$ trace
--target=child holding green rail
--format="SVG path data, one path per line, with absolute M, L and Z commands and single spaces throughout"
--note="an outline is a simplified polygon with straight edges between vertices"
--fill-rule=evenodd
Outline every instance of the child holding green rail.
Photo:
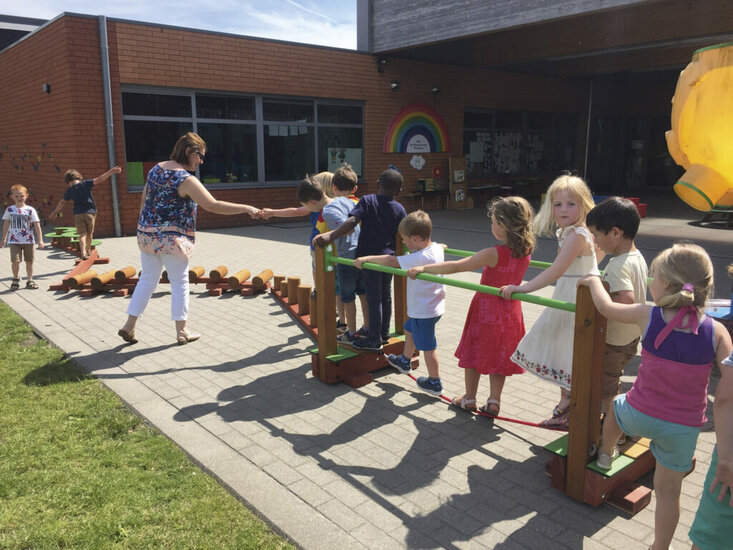
M 488 400 L 480 409 L 494 416 L 499 414 L 502 390 L 507 376 L 525 372 L 509 359 L 525 333 L 524 321 L 520 301 L 504 299 L 478 291 L 473 298 L 468 312 L 461 339 L 455 354 L 459 361 L 458 366 L 464 369 L 465 392 L 462 396 L 453 398 L 451 403 L 466 410 L 477 410 L 476 399 L 481 375 L 489 375 L 490 393 Z M 520 284 L 529 264 L 536 240 L 530 229 L 534 211 L 523 197 L 499 197 L 490 204 L 488 215 L 491 220 L 491 232 L 501 244 L 481 250 L 474 255 L 463 259 L 414 267 L 408 270 L 408 277 L 414 279 L 421 273 L 446 274 L 483 269 L 481 285 L 497 287 L 508 284 Z

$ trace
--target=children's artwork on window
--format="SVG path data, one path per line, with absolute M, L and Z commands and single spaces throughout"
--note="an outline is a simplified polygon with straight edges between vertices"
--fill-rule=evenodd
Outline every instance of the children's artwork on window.
M 328 171 L 333 172 L 344 164 L 350 164 L 352 168 L 358 175 L 362 173 L 362 148 L 344 148 L 332 147 L 328 149 Z

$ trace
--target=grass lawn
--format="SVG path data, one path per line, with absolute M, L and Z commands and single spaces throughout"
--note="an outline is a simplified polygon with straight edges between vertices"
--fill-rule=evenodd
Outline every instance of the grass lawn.
M 0 548 L 75 548 L 269 549 L 292 548 L 207 474 L 203 473 L 178 447 L 129 411 L 116 395 L 63 356 L 62 352 L 37 339 L 25 322 L 0 301 Z

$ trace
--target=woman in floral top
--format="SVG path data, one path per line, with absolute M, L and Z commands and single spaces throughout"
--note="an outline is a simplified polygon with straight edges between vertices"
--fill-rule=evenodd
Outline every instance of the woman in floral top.
M 167 270 L 171 288 L 171 316 L 176 325 L 177 343 L 181 345 L 197 339 L 201 336 L 186 329 L 189 297 L 188 267 L 194 248 L 197 204 L 208 211 L 220 214 L 246 214 L 256 218 L 259 214 L 259 209 L 249 205 L 216 200 L 194 175 L 188 173 L 203 163 L 207 145 L 197 134 L 190 132 L 180 137 L 174 147 L 169 160 L 156 164 L 148 173 L 141 201 L 141 209 L 137 229 L 137 241 L 140 249 L 142 272 L 127 309 L 128 320 L 117 333 L 127 342 L 136 343 L 135 326 L 138 318 L 143 312 L 159 281 L 163 268 Z

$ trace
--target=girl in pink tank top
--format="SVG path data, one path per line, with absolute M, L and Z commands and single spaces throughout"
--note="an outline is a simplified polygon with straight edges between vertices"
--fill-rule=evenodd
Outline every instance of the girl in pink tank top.
M 723 325 L 704 315 L 705 305 L 713 288 L 713 266 L 707 253 L 700 246 L 689 244 L 677 244 L 660 253 L 652 263 L 650 273 L 654 279 L 648 287 L 656 305 L 613 303 L 598 277 L 585 277 L 578 283 L 590 287 L 594 302 L 600 313 L 609 319 L 624 323 L 636 323 L 643 329 L 642 360 L 637 378 L 631 390 L 614 401 L 613 414 L 607 415 L 605 422 L 611 423 L 604 431 L 597 462 L 599 468 L 610 469 L 614 458 L 618 455 L 617 441 L 622 432 L 651 439 L 650 448 L 657 461 L 654 478 L 656 498 L 654 550 L 669 548 L 679 517 L 679 504 L 682 480 L 689 472 L 700 427 L 704 424 L 708 380 L 714 359 L 720 364 L 732 350 L 731 337 Z

